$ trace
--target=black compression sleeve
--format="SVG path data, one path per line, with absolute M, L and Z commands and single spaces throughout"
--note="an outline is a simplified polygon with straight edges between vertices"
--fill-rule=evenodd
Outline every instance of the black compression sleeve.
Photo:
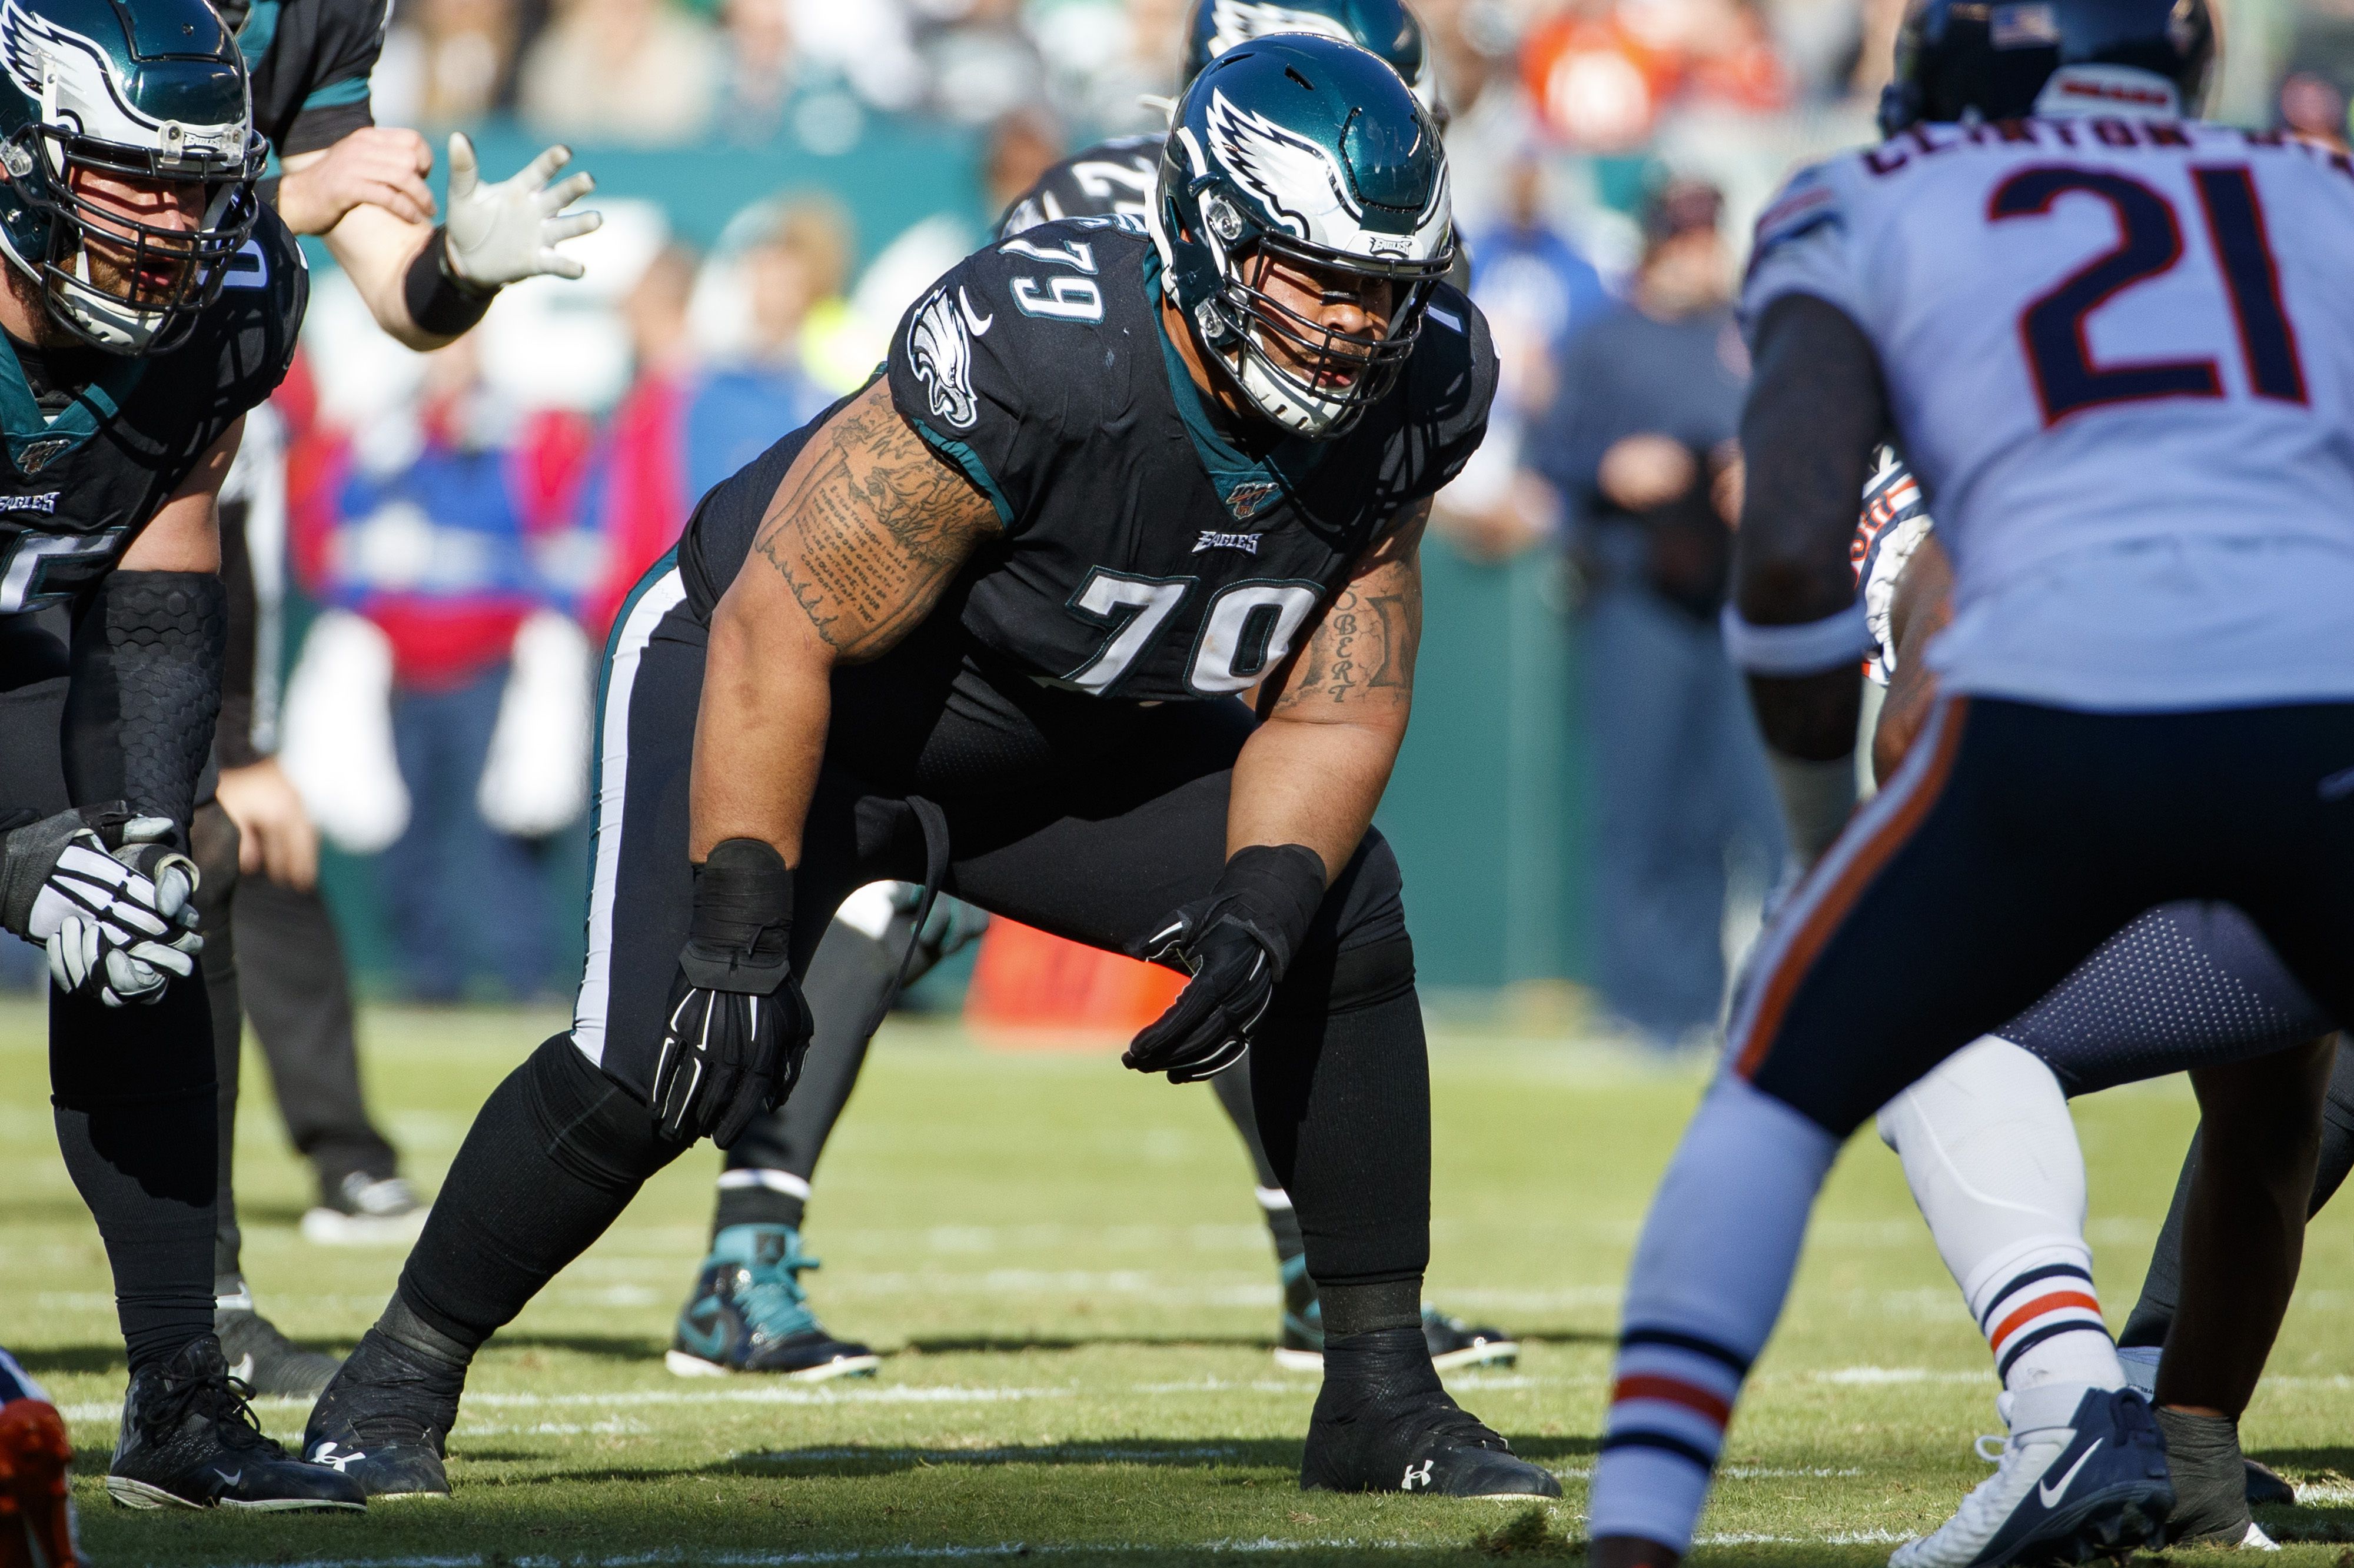
M 249 503 L 241 500 L 222 502 L 219 523 L 222 550 L 221 580 L 225 595 L 227 637 L 221 704 L 215 738 L 221 767 L 242 768 L 260 759 L 253 743 L 256 684 L 259 664 L 260 603 L 246 533 Z
M 412 322 L 424 332 L 454 337 L 464 333 L 480 322 L 498 290 L 482 290 L 457 278 L 448 266 L 446 228 L 437 228 L 404 276 L 404 301 Z
M 178 825 L 184 842 L 220 706 L 227 630 L 226 595 L 219 578 L 209 573 L 113 571 L 94 589 L 75 627 L 64 738 L 65 766 L 69 792 L 78 803 L 122 799 L 143 813 L 166 817 Z

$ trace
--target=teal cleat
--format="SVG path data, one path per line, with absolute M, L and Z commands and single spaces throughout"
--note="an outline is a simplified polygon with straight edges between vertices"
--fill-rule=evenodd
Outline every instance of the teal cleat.
M 814 1319 L 799 1279 L 801 1272 L 822 1266 L 801 1251 L 799 1229 L 777 1224 L 741 1224 L 720 1230 L 701 1268 L 695 1293 L 677 1319 L 673 1346 L 664 1357 L 668 1370 L 681 1376 L 716 1376 L 737 1372 L 769 1373 L 804 1382 L 873 1375 L 881 1360 L 867 1345 L 833 1339 Z

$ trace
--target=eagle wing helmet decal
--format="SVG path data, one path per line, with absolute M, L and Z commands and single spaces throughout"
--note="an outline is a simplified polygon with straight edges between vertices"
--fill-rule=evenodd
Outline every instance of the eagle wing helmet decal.
M 1297 134 L 1260 114 L 1237 109 L 1224 92 L 1214 92 L 1206 119 L 1212 153 L 1229 175 L 1300 239 L 1323 243 L 1320 221 L 1345 213 L 1349 228 L 1359 228 L 1363 208 L 1350 197 L 1346 177 L 1331 151 L 1314 140 Z
M 163 123 L 134 106 L 118 79 L 112 62 L 96 42 L 30 13 L 11 0 L 0 5 L 0 62 L 21 91 L 41 105 L 47 120 L 71 119 L 81 132 L 137 143 L 149 141 Z M 112 133 L 116 127 L 105 122 L 110 115 L 148 135 L 123 137 Z
M 959 429 L 970 429 L 978 421 L 978 402 L 971 385 L 972 336 L 985 334 L 993 323 L 993 317 L 977 317 L 960 287 L 953 294 L 942 285 L 921 306 L 907 336 L 913 374 L 928 389 L 930 411 Z
M 1348 28 L 1336 18 L 1320 13 L 1264 0 L 1212 0 L 1213 32 L 1206 51 L 1213 58 L 1243 43 L 1273 33 L 1303 33 L 1321 35 L 1346 42 L 1356 41 Z

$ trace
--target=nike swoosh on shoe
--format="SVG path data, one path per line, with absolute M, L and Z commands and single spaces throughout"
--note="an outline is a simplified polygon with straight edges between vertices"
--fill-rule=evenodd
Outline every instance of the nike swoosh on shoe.
M 2038 1489 L 2039 1501 L 2047 1509 L 2054 1506 L 2066 1491 L 2075 1477 L 2087 1464 L 2105 1438 L 2096 1438 L 2062 1478 L 2056 1486 L 2048 1482 L 2040 1484 Z

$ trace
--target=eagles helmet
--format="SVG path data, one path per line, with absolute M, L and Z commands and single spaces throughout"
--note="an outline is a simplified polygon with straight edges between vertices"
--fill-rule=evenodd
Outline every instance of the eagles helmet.
M 164 352 L 184 340 L 221 289 L 231 257 L 246 244 L 260 209 L 254 185 L 268 157 L 268 143 L 252 130 L 248 77 L 239 48 L 206 0 L 0 0 L 0 244 L 16 268 L 39 284 L 51 317 L 92 345 L 123 355 Z M 159 192 L 170 199 L 142 213 L 121 200 Z M 192 225 L 169 221 L 172 207 L 202 214 Z
M 1148 219 L 1169 291 L 1207 355 L 1218 362 L 1250 404 L 1287 430 L 1316 440 L 1340 435 L 1394 385 L 1419 333 L 1429 291 L 1454 260 L 1447 167 L 1435 122 L 1393 69 L 1357 45 L 1310 35 L 1273 35 L 1237 47 L 1218 57 L 1190 83 L 1176 108 Z M 1392 284 L 1388 318 L 1379 333 L 1347 333 L 1318 323 L 1267 291 L 1267 270 L 1274 266 L 1331 279 L 1336 275 Z
M 1889 136 L 1918 122 L 2002 121 L 2068 105 L 2088 110 L 2191 117 L 2199 113 L 2217 52 L 2217 28 L 2207 0 L 1913 0 L 1897 39 L 1894 79 L 1884 90 L 1879 112 L 1880 129 Z
M 1216 58 L 1242 43 L 1276 32 L 1317 34 L 1355 43 L 1384 58 L 1445 128 L 1430 54 L 1418 21 L 1400 0 L 1196 0 L 1189 25 L 1185 75 L 1189 81 Z

